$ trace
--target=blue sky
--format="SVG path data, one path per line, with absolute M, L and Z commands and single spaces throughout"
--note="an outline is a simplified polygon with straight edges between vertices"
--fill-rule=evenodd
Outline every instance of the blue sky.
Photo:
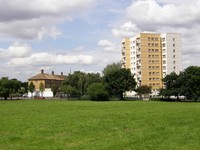
M 182 34 L 182 47 L 183 69 L 191 65 L 200 65 L 199 57 L 200 55 L 200 4 L 199 0 L 193 0 L 189 2 L 186 0 L 100 0 L 75 0 L 71 1 L 67 0 L 60 1 L 52 0 L 35 0 L 31 1 L 21 0 L 0 0 L 0 77 L 6 76 L 10 78 L 16 78 L 22 81 L 26 81 L 30 77 L 40 72 L 41 69 L 44 69 L 46 73 L 51 73 L 52 69 L 57 75 L 61 72 L 67 74 L 71 71 L 81 70 L 87 72 L 101 72 L 106 65 L 111 63 L 120 61 L 121 57 L 121 40 L 125 37 L 133 36 L 137 33 L 145 30 L 152 29 L 160 33 L 171 32 L 177 32 Z

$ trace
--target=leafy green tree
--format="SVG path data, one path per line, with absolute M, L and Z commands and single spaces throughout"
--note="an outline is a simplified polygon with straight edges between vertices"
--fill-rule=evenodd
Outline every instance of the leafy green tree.
M 87 92 L 91 100 L 101 101 L 105 101 L 109 100 L 109 96 L 108 92 L 103 84 L 104 83 L 92 83 L 94 84 L 90 84 L 87 90 Z
M 30 82 L 29 86 L 28 84 L 28 89 L 31 93 L 31 99 L 33 97 L 33 93 L 35 89 L 35 84 L 34 86 L 33 82 Z
M 21 82 L 16 79 L 12 79 L 10 80 L 9 81 L 10 86 L 8 87 L 10 87 L 9 91 L 9 95 L 11 96 L 12 99 L 12 96 L 16 96 L 17 95 L 18 97 L 21 86 Z
M 84 73 L 79 71 L 75 71 L 74 73 L 69 75 L 67 79 L 62 83 L 65 85 L 69 85 L 74 88 L 76 89 L 77 96 L 81 96 L 80 97 L 86 94 L 86 90 L 90 84 L 98 82 L 102 82 L 102 78 L 101 78 L 100 74 L 96 73 Z
M 24 89 L 21 94 L 24 94 L 28 92 L 28 82 L 22 82 L 21 85 L 22 89 Z
M 178 75 L 174 72 L 173 72 L 169 74 L 164 77 L 163 80 L 164 88 L 160 90 L 160 95 L 170 98 L 170 96 L 176 96 L 178 101 L 179 99 L 180 94 L 181 96 L 182 90 L 182 84 L 180 76 Z
M 4 100 L 7 100 L 8 96 L 9 98 L 10 88 L 10 83 L 8 78 L 6 77 L 2 77 L 0 80 L 0 96 L 4 98 Z
M 85 75 L 85 88 L 87 89 L 89 86 L 90 85 L 94 83 L 98 83 L 102 82 L 102 78 L 99 73 L 89 73 Z
M 53 92 L 53 96 L 54 98 L 56 94 L 59 90 L 59 86 L 56 84 L 52 84 L 51 87 L 51 91 Z
M 143 86 L 140 86 L 135 90 L 140 97 L 142 98 L 142 95 L 149 95 L 151 92 L 151 86 L 145 85 L 141 85 Z
M 43 83 L 41 82 L 40 81 L 39 90 L 41 92 L 41 96 L 43 99 L 43 93 L 45 89 L 45 87 Z
M 12 95 L 17 94 L 21 86 L 21 82 L 16 79 L 12 79 L 10 80 L 6 77 L 2 77 L 0 80 L 0 96 L 4 97 L 4 98 L 6 101 L 9 96 L 14 96 Z
M 120 99 L 124 99 L 123 94 L 124 92 L 134 90 L 136 85 L 136 82 L 133 75 L 131 73 L 129 69 L 121 68 L 122 69 L 118 69 L 111 71 L 110 71 L 104 75 L 104 81 L 106 84 L 109 91 L 109 94 L 112 96 L 116 96 L 120 98 Z
M 200 96 L 200 67 L 198 66 L 191 66 L 187 68 L 182 72 L 181 71 L 180 77 L 182 81 L 182 87 L 183 91 L 182 94 L 186 96 L 188 100 L 189 99 L 197 101 Z
M 115 63 L 109 64 L 105 67 L 103 71 L 103 75 L 105 76 L 112 73 L 117 71 L 121 69 L 122 68 L 121 65 L 122 67 L 121 63 L 117 62 L 119 63 Z
M 84 84 L 85 86 L 85 73 L 84 73 L 80 71 L 75 71 L 74 73 L 69 75 L 67 79 L 63 82 L 63 84 L 72 86 L 73 87 L 78 91 L 78 96 L 80 96 L 84 95 L 86 90 Z
M 67 99 L 70 99 L 71 95 L 76 92 L 76 89 L 73 87 L 69 85 L 64 84 L 62 85 L 61 86 L 61 92 L 64 92 L 62 93 L 67 94 Z

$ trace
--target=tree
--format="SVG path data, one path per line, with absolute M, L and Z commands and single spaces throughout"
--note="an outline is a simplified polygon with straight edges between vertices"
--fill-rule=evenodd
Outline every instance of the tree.
M 12 79 L 10 80 L 6 77 L 2 77 L 0 80 L 0 96 L 4 97 L 4 98 L 6 101 L 8 97 L 12 95 L 17 94 L 17 93 L 19 90 L 21 86 L 21 82 L 16 79 Z
M 10 80 L 9 81 L 9 85 L 10 83 L 9 90 L 9 97 L 10 95 L 12 99 L 12 95 L 13 97 L 15 95 L 16 97 L 16 93 L 18 97 L 20 90 L 21 86 L 21 82 L 16 79 L 12 79 Z
M 61 92 L 64 92 L 62 93 L 67 94 L 67 99 L 70 99 L 71 94 L 72 94 L 76 92 L 76 89 L 73 87 L 72 86 L 63 84 L 62 86 L 61 84 Z
M 122 68 L 120 69 L 114 69 L 110 71 L 104 75 L 104 81 L 106 84 L 110 95 L 113 96 L 113 95 L 119 97 L 120 99 L 124 99 L 123 96 L 123 94 L 124 92 L 134 90 L 136 85 L 136 82 L 133 75 L 131 73 L 129 69 Z
M 117 62 L 119 63 L 115 63 L 109 64 L 105 67 L 103 71 L 103 75 L 105 76 L 116 71 L 120 70 L 122 68 L 121 65 L 122 67 L 121 63 Z
M 170 98 L 170 96 L 176 96 L 178 101 L 179 99 L 180 94 L 181 96 L 182 90 L 182 84 L 180 76 L 178 75 L 174 72 L 173 72 L 169 74 L 164 77 L 163 80 L 164 88 L 160 90 L 160 95 Z
M 75 71 L 74 73 L 69 75 L 67 79 L 62 83 L 66 85 L 70 85 L 70 86 L 75 88 L 78 92 L 77 94 L 79 94 L 76 96 L 81 96 L 85 94 L 86 89 L 85 88 L 85 73 L 79 71 Z
M 63 82 L 63 85 L 70 85 L 72 87 L 76 89 L 76 96 L 80 96 L 80 97 L 86 94 L 86 90 L 90 84 L 98 82 L 102 82 L 102 79 L 99 73 L 84 73 L 79 71 L 75 71 L 74 73 L 69 75 L 67 79 Z
M 87 90 L 87 92 L 91 100 L 101 101 L 105 101 L 109 100 L 109 96 L 108 92 L 103 84 L 104 83 L 92 83 L 94 84 L 90 84 Z
M 0 96 L 4 97 L 4 100 L 7 100 L 8 96 L 9 98 L 10 86 L 9 79 L 6 77 L 2 77 L 0 80 Z
M 28 89 L 31 93 L 31 99 L 33 97 L 33 93 L 35 89 L 35 84 L 34 86 L 33 82 L 30 82 L 29 86 L 28 84 Z
M 198 66 L 191 66 L 187 68 L 184 71 L 180 73 L 180 77 L 182 81 L 182 87 L 183 91 L 182 92 L 187 98 L 188 99 L 192 99 L 196 101 L 197 101 L 200 96 L 200 67 Z
M 53 92 L 53 96 L 54 98 L 56 94 L 59 90 L 59 86 L 56 84 L 52 84 L 51 89 L 51 91 Z
M 41 82 L 40 81 L 39 90 L 41 92 L 41 96 L 43 99 L 43 93 L 45 89 L 44 84 Z
M 87 89 L 89 86 L 90 85 L 94 83 L 101 83 L 102 82 L 102 78 L 99 73 L 89 73 L 85 75 L 85 88 Z
M 140 86 L 135 90 L 140 97 L 142 98 L 142 95 L 147 95 L 151 93 L 151 86 L 145 85 L 141 85 L 143 86 Z

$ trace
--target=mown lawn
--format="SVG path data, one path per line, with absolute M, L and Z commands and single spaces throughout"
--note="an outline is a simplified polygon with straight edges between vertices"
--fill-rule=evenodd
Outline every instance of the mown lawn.
M 200 150 L 200 103 L 147 102 L 141 101 L 122 101 L 102 102 L 80 101 L 48 100 L 19 100 L 17 101 L 0 101 L 0 150 L 37 150 L 41 149 L 52 150 L 69 150 L 74 149 L 79 150 L 83 149 L 94 150 L 131 150 L 135 149 L 144 150 L 146 149 L 151 150 L 182 150 L 186 149 L 195 150 Z

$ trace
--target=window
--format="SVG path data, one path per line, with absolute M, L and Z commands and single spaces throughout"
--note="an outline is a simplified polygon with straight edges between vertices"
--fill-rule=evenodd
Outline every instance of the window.
M 163 60 L 163 64 L 166 64 L 166 60 Z
M 173 44 L 173 47 L 175 47 L 175 44 Z
M 175 41 L 175 38 L 173 38 L 173 41 Z
M 165 47 L 165 43 L 161 45 L 163 46 L 161 47 Z
M 175 53 L 175 49 L 173 49 L 173 53 Z
M 173 55 L 173 58 L 175 58 L 175 55 Z

